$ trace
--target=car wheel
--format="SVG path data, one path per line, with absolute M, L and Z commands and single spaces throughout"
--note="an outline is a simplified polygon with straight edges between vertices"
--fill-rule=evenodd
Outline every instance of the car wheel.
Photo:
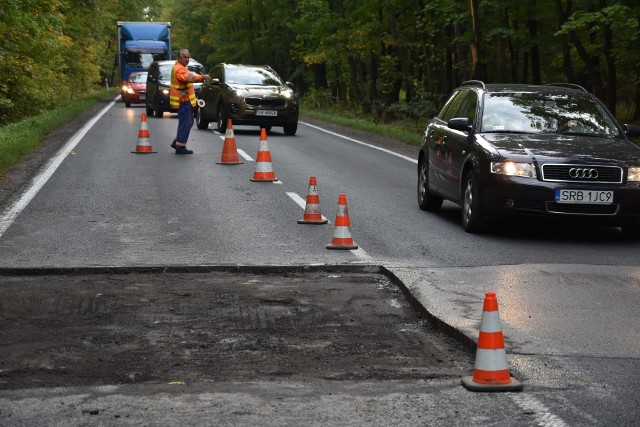
M 131 103 L 129 102 L 125 102 L 125 106 L 126 108 L 130 108 L 131 107 Z
M 296 121 L 295 123 L 287 124 L 283 126 L 283 128 L 285 135 L 291 136 L 295 135 L 297 131 L 297 127 L 298 123 Z
M 220 104 L 217 109 L 217 130 L 222 133 L 227 131 L 226 130 L 227 120 L 224 111 L 224 105 Z
M 155 111 L 155 116 L 159 118 L 163 118 L 164 112 L 159 108 L 158 107 Z
M 480 205 L 479 186 L 476 176 L 473 171 L 469 171 L 465 176 L 463 189 L 462 210 L 462 223 L 465 230 L 470 233 L 474 233 L 482 231 L 484 227 L 484 220 L 482 216 Z
M 624 236 L 625 237 L 631 239 L 636 239 L 640 238 L 640 223 L 636 222 L 632 222 L 634 223 L 630 223 L 622 225 L 621 229 Z
M 436 211 L 440 209 L 443 203 L 443 198 L 435 195 L 430 192 L 428 184 L 428 159 L 423 159 L 420 163 L 419 168 L 417 193 L 418 197 L 418 202 L 420 209 L 428 211 Z
M 203 117 L 204 113 L 202 112 L 202 108 L 197 108 L 196 113 L 196 124 L 198 129 L 204 129 L 204 130 L 208 129 L 208 126 L 210 122 Z
M 154 115 L 154 110 L 148 106 L 146 106 L 146 115 L 151 117 L 152 116 Z

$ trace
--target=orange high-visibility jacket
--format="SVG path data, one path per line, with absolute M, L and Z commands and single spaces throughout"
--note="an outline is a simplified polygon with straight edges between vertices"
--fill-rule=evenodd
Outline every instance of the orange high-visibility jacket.
M 171 77 L 170 98 L 170 108 L 178 108 L 180 102 L 189 101 L 193 107 L 196 107 L 196 98 L 193 86 L 193 82 L 199 82 L 204 80 L 204 76 L 189 71 L 185 66 L 178 62 L 176 62 L 172 69 Z

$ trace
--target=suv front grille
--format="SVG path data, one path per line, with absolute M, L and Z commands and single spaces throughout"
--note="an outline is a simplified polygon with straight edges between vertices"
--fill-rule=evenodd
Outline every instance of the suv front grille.
M 247 105 L 258 107 L 285 107 L 285 100 L 278 98 L 245 98 L 244 100 Z
M 586 183 L 590 182 L 607 183 L 622 183 L 623 175 L 623 168 L 614 166 L 588 165 L 554 164 L 544 164 L 542 167 L 542 181 L 570 182 L 575 182 Z

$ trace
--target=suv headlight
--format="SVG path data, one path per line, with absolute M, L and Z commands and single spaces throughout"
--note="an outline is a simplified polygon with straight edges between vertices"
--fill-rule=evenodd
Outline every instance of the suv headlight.
M 636 182 L 640 181 L 640 166 L 632 166 L 628 168 L 627 181 L 631 181 Z
M 533 178 L 537 178 L 537 175 L 535 167 L 532 163 L 526 163 L 507 161 L 501 162 L 491 162 L 490 169 L 492 173 L 505 175 L 510 176 L 526 177 Z

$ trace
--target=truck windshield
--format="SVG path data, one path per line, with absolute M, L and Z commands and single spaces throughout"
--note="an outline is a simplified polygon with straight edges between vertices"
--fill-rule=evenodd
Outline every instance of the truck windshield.
M 158 53 L 154 54 L 150 53 L 126 52 L 125 55 L 125 60 L 127 67 L 132 68 L 149 68 L 150 64 L 154 61 L 165 60 L 165 53 Z

